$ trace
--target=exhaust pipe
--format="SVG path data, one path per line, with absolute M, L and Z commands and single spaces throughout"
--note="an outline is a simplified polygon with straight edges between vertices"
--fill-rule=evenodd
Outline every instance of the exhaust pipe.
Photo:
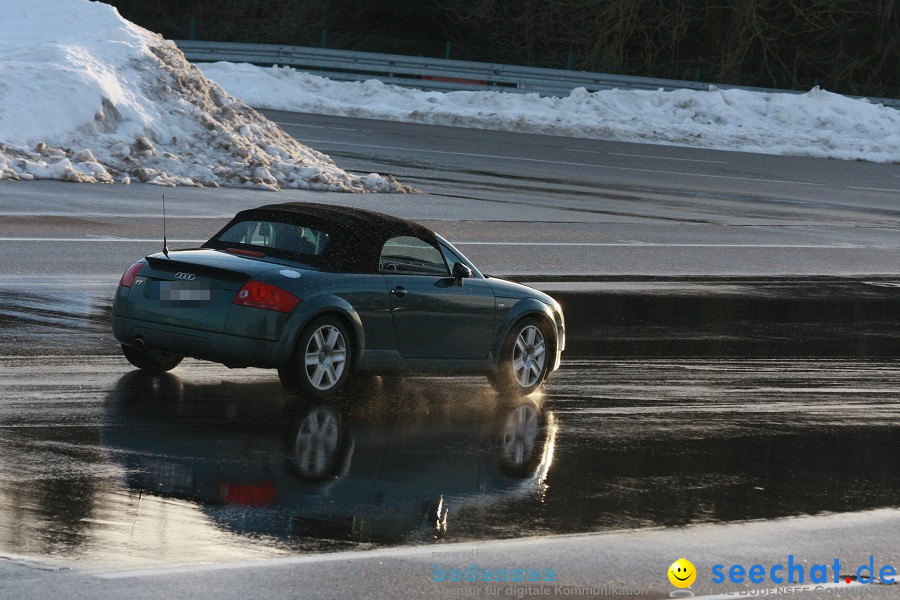
M 133 344 L 135 348 L 142 351 L 146 349 L 146 344 L 142 336 L 136 336 L 133 340 Z

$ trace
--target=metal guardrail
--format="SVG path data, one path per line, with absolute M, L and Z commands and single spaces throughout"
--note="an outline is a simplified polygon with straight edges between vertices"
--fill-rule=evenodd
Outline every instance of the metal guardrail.
M 212 62 L 216 61 L 243 62 L 261 65 L 287 65 L 338 81 L 361 81 L 375 78 L 385 83 L 434 91 L 497 91 L 540 94 L 546 96 L 564 96 L 576 88 L 582 87 L 591 92 L 610 89 L 667 90 L 685 89 L 708 90 L 711 84 L 722 89 L 739 89 L 764 92 L 804 93 L 793 90 L 784 90 L 596 73 L 591 72 L 385 54 L 295 46 L 178 40 L 177 44 L 190 62 Z M 869 98 L 871 102 L 900 108 L 900 99 Z

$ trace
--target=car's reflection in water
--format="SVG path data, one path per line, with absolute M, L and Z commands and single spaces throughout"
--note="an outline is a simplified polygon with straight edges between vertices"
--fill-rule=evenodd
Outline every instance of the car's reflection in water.
M 136 372 L 123 376 L 107 399 L 102 441 L 112 459 L 124 466 L 127 487 L 137 492 L 194 501 L 221 527 L 248 535 L 387 543 L 425 541 L 443 536 L 452 526 L 455 512 L 540 493 L 552 461 L 556 429 L 553 413 L 543 410 L 534 398 L 504 403 L 480 385 L 429 380 L 389 387 L 377 380 L 340 403 L 316 404 L 289 399 L 276 384 L 187 384 L 174 375 L 149 376 Z

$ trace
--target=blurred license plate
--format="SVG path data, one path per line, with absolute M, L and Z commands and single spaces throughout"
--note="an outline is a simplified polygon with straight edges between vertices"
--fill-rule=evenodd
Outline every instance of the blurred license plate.
M 159 301 L 164 305 L 184 307 L 205 307 L 209 305 L 211 298 L 211 289 L 208 281 L 153 281 L 150 288 L 150 298 Z

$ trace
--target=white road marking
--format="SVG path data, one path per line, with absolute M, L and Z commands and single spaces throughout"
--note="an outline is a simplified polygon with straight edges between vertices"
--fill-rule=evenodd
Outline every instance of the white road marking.
M 825 184 L 810 182 L 779 180 L 764 178 L 758 178 L 731 176 L 704 174 L 692 173 L 636 168 L 611 166 L 607 165 L 593 165 L 599 168 L 623 170 L 641 172 L 665 174 L 697 177 L 732 180 L 764 182 L 768 183 L 787 184 L 822 187 Z M 576 166 L 589 166 L 587 165 L 573 165 Z
M 670 243 L 638 242 L 543 242 L 521 241 L 475 241 L 455 240 L 452 244 L 462 246 L 499 246 L 606 247 L 639 248 L 742 248 L 827 249 L 885 249 L 900 248 L 900 244 L 865 245 L 859 244 L 740 244 Z M 89 243 L 154 243 L 161 244 L 161 238 L 93 238 L 9 237 L 0 237 L 0 242 Z M 168 239 L 169 243 L 205 243 L 207 239 Z
M 108 235 L 90 234 L 86 234 L 86 237 L 93 239 L 97 239 L 103 241 L 127 240 L 129 239 L 121 236 Z
M 373 133 L 372 131 L 354 128 L 332 126 L 328 126 L 305 124 L 297 123 L 281 122 L 275 121 L 276 124 L 284 126 L 288 126 L 309 128 L 328 129 L 348 131 L 356 131 L 369 133 Z
M 782 184 L 788 184 L 823 187 L 825 184 L 810 182 L 778 180 L 773 179 L 717 175 L 659 170 L 585 163 L 516 157 L 508 156 L 439 150 L 423 149 L 343 142 L 335 142 L 331 140 L 298 139 L 302 142 L 309 144 L 343 145 L 355 147 L 360 147 L 389 150 L 396 150 L 421 153 L 441 154 L 482 158 L 490 158 L 517 161 L 572 166 L 589 167 L 599 169 L 607 169 L 697 177 L 732 180 L 753 181 Z
M 878 188 L 871 187 L 849 186 L 844 186 L 849 189 L 853 189 L 873 191 L 879 191 L 900 193 L 900 189 Z
M 19 281 L 9 281 L 0 275 L 0 285 L 6 288 L 15 287 L 34 287 L 42 289 L 49 289 L 56 290 L 60 288 L 73 288 L 77 289 L 90 288 L 116 288 L 119 276 L 121 275 L 111 274 L 106 282 L 82 282 L 78 281 L 68 282 L 60 281 L 57 279 L 37 282 Z
M 33 212 L 0 211 L 0 216 L 5 217 L 61 217 L 84 218 L 158 218 L 161 222 L 162 218 L 161 212 L 153 213 L 98 213 L 76 212 L 43 212 L 39 213 Z M 167 220 L 178 219 L 230 219 L 234 217 L 234 213 L 229 214 L 215 215 L 206 214 L 202 215 L 178 215 L 166 214 Z
M 712 244 L 690 243 L 664 243 L 642 242 L 541 242 L 493 241 L 453 241 L 452 244 L 461 246 L 470 245 L 517 246 L 581 246 L 594 247 L 669 248 L 691 248 L 695 247 L 702 248 L 816 248 L 827 249 L 896 248 L 900 245 L 823 244 Z
M 719 164 L 729 164 L 728 162 L 722 161 L 695 159 L 670 157 L 662 156 L 656 156 L 635 154 L 600 151 L 565 148 L 564 150 L 587 153 L 604 154 L 619 156 L 633 157 L 654 159 L 704 163 Z
M 136 243 L 162 243 L 162 237 L 146 239 L 114 237 L 116 238 L 60 238 L 38 237 L 0 237 L 0 242 L 74 242 L 115 243 L 119 242 Z M 171 243 L 205 243 L 209 239 L 168 239 L 167 241 Z

